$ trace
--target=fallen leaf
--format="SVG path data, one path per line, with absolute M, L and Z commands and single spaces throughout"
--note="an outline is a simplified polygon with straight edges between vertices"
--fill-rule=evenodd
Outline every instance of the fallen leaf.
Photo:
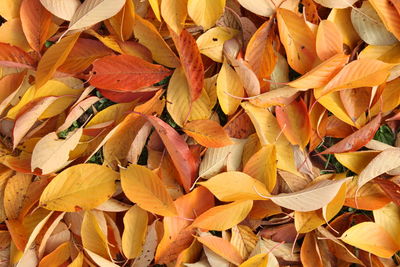
M 236 265 L 239 265 L 243 260 L 242 258 L 236 249 L 226 240 L 222 239 L 222 238 L 210 235 L 211 236 L 197 237 L 198 241 L 222 257 Z
M 143 248 L 143 244 L 145 240 L 147 231 L 148 217 L 147 212 L 141 209 L 138 205 L 134 205 L 128 210 L 123 219 L 124 223 L 124 231 L 122 237 L 122 247 L 124 254 L 127 258 L 135 258 L 139 256 Z
M 55 177 L 44 190 L 40 198 L 40 206 L 47 208 L 45 209 L 73 212 L 77 209 L 93 209 L 110 198 L 115 191 L 115 180 L 119 177 L 117 173 L 106 167 L 94 164 L 79 164 L 66 169 Z
M 196 120 L 189 122 L 185 125 L 183 129 L 185 133 L 194 138 L 197 142 L 206 147 L 222 147 L 233 144 L 232 140 L 229 137 L 222 127 L 217 123 L 213 121 L 209 120 Z
M 132 202 L 137 203 L 138 206 L 145 210 L 164 216 L 173 216 L 177 214 L 177 212 L 172 200 L 159 177 L 148 168 L 138 165 L 131 165 L 126 169 L 121 169 L 121 180 L 122 188 L 125 193 Z

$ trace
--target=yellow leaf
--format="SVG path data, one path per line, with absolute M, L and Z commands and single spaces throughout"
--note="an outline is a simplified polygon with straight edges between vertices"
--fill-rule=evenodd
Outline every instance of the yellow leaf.
M 236 265 L 239 265 L 243 260 L 238 251 L 226 240 L 222 238 L 210 235 L 206 236 L 200 237 L 197 237 L 197 240 L 208 248 L 225 259 Z
M 83 132 L 83 128 L 80 128 L 74 132 L 73 132 L 66 137 L 66 139 L 59 139 L 57 134 L 53 131 L 42 138 L 40 140 L 36 145 L 34 149 L 32 154 L 31 169 L 34 170 L 39 167 L 42 171 L 42 175 L 47 174 L 57 171 L 63 167 L 68 163 L 69 155 L 70 151 L 74 149 L 78 144 Z
M 317 57 L 315 45 L 315 37 L 313 33 L 306 23 L 303 17 L 289 10 L 280 8 L 277 13 L 277 17 L 280 37 L 282 43 L 285 48 L 287 55 L 288 64 L 296 71 L 301 74 L 303 74 L 312 69 L 314 63 Z
M 201 35 L 197 38 L 196 42 L 198 46 L 199 50 L 201 54 L 205 55 L 215 61 L 222 63 L 223 61 L 223 46 L 226 41 L 231 39 L 238 34 L 238 31 L 234 29 L 226 27 L 214 27 Z M 203 3 L 203 1 L 197 1 L 197 3 Z M 195 0 L 191 2 L 196 2 Z
M 242 106 L 246 112 L 249 116 L 255 128 L 261 144 L 263 145 L 270 144 L 275 144 L 276 148 L 277 155 L 277 168 L 290 172 L 297 175 L 302 176 L 297 170 L 294 159 L 294 155 L 292 147 L 286 138 L 282 133 L 281 135 L 281 129 L 276 119 L 268 109 L 264 108 L 260 108 L 255 106 L 248 102 L 243 102 Z
M 82 244 L 84 248 L 106 259 L 110 259 L 109 252 L 108 241 L 105 234 L 101 228 L 97 219 L 95 215 L 91 211 L 86 211 L 82 222 L 81 230 Z M 91 193 L 96 194 L 97 193 Z
M 361 151 L 342 153 L 337 153 L 335 154 L 335 158 L 344 166 L 354 172 L 358 174 L 360 174 L 363 170 L 369 163 L 374 158 L 381 152 L 377 151 L 373 151 L 370 150 L 366 151 Z
M 220 105 L 223 112 L 228 115 L 232 115 L 236 111 L 240 104 L 241 100 L 233 97 L 244 97 L 244 91 L 242 83 L 238 75 L 229 64 L 225 61 L 222 66 L 217 79 L 217 94 Z
M 325 87 L 321 89 L 324 95 L 329 93 L 333 91 L 337 91 L 342 89 L 346 89 L 362 87 L 369 87 L 379 85 L 386 81 L 386 80 L 389 75 L 389 70 L 394 66 L 378 60 L 364 58 L 353 61 L 345 66 Z
M 384 228 L 392 237 L 399 247 L 400 248 L 400 208 L 399 206 L 392 202 L 391 202 L 384 207 L 373 211 L 374 219 L 376 223 Z
M 398 78 L 385 84 L 383 90 L 382 95 L 381 95 L 379 100 L 373 105 L 370 111 L 371 116 L 374 116 L 381 112 L 384 113 L 391 111 L 395 108 L 400 104 L 400 93 L 399 95 L 398 90 L 400 83 L 400 78 Z
M 386 231 L 383 227 L 376 223 L 372 222 L 362 222 L 350 228 L 342 234 L 341 239 L 343 241 L 346 243 L 366 251 L 383 258 L 388 258 L 392 257 L 394 253 L 400 249 L 399 245 L 397 245 L 391 236 Z
M 162 0 L 161 5 L 161 14 L 163 18 L 167 24 L 175 33 L 179 35 L 184 27 L 184 25 L 187 15 L 187 0 Z
M 87 0 L 81 4 L 77 9 L 72 17 L 68 27 L 68 31 L 80 29 L 90 26 L 107 19 L 113 16 L 119 12 L 125 4 L 126 0 Z
M 115 33 L 119 38 L 120 40 L 125 41 L 131 38 L 133 33 L 133 30 L 135 22 L 135 9 L 134 5 L 133 0 L 126 0 L 126 2 L 124 6 L 115 16 L 111 17 L 108 21 L 111 25 Z
M 82 93 L 82 89 L 72 89 L 67 85 L 59 81 L 55 80 L 48 80 L 39 90 L 36 86 L 31 86 L 25 93 L 22 97 L 18 104 L 9 110 L 6 116 L 11 119 L 15 119 L 20 110 L 27 104 L 31 101 L 44 97 L 49 96 L 63 96 L 67 95 L 79 97 L 77 96 Z M 63 104 L 57 99 L 50 107 L 46 109 L 46 114 L 41 114 L 41 119 L 51 117 L 60 114 L 64 109 L 68 107 L 69 103 L 67 105 Z
M 152 53 L 153 59 L 157 62 L 168 67 L 175 68 L 180 67 L 180 62 L 178 58 L 165 41 L 153 24 L 137 15 L 136 17 L 134 31 L 135 38 L 137 38 L 139 42 L 148 48 Z
M 223 205 L 218 206 L 210 209 L 199 216 L 195 220 L 191 226 L 204 229 L 221 231 L 229 229 L 243 221 L 246 217 L 250 211 L 253 205 L 253 200 L 244 200 L 242 201 L 236 201 L 229 204 Z
M 276 151 L 275 145 L 271 144 L 266 144 L 259 150 L 254 154 L 251 157 L 247 162 L 243 169 L 243 172 L 257 179 L 266 185 L 266 188 L 271 192 L 275 187 L 277 180 Z
M 143 166 L 132 164 L 126 169 L 121 169 L 121 183 L 123 191 L 131 201 L 137 203 L 138 206 L 145 210 L 164 216 L 176 216 L 177 212 L 172 199 L 161 180 L 156 174 L 149 169 Z
M 174 120 L 179 126 L 183 126 L 186 119 L 191 120 L 195 120 L 208 119 L 211 115 L 211 110 L 209 100 L 207 95 L 204 89 L 200 97 L 191 104 L 191 101 L 189 90 L 189 86 L 186 77 L 182 68 L 180 67 L 175 70 L 171 78 L 168 86 L 167 95 L 167 102 L 166 106 L 169 113 Z
M 59 42 L 50 47 L 44 54 L 39 63 L 37 68 L 36 79 L 36 83 L 35 85 L 38 89 L 45 85 L 47 81 L 51 78 L 57 69 L 59 67 L 63 64 L 79 37 L 81 33 L 75 33 L 75 34 L 68 36 L 64 38 Z
M 55 210 L 73 212 L 77 209 L 82 209 L 86 210 L 95 208 L 110 198 L 115 191 L 115 181 L 118 177 L 118 174 L 110 169 L 104 166 L 93 164 L 79 164 L 65 170 L 56 176 L 48 185 L 43 192 L 40 198 L 40 206 L 50 210 Z
M 244 200 L 265 200 L 266 198 L 262 196 L 269 196 L 269 193 L 266 189 L 265 185 L 259 181 L 242 172 L 231 171 L 222 173 L 215 176 L 205 182 L 198 183 L 208 188 L 219 200 L 227 202 L 229 201 Z
M 187 7 L 189 15 L 197 25 L 202 26 L 206 30 L 214 26 L 219 17 L 224 13 L 225 4 L 226 0 L 205 0 L 201 1 L 193 0 L 188 0 L 188 5 Z
M 275 11 L 277 6 L 282 2 L 281 0 L 277 1 L 265 0 L 254 0 L 250 1 L 246 0 L 238 0 L 239 3 L 246 9 L 256 14 L 261 16 L 268 17 L 272 15 Z
M 142 209 L 138 206 L 134 205 L 127 211 L 123 219 L 124 223 L 124 231 L 122 237 L 122 248 L 125 256 L 129 259 L 135 258 L 141 254 L 147 231 L 148 217 L 147 212 Z
M 247 226 L 243 225 L 236 225 L 238 226 L 234 226 L 231 230 L 232 232 L 232 236 L 230 242 L 238 251 L 242 257 L 244 259 L 248 257 L 249 255 L 254 249 L 258 240 L 258 237 L 253 232 L 251 228 Z
M 156 17 L 159 21 L 161 21 L 160 6 L 160 1 L 162 0 L 149 0 L 149 3 Z
M 250 258 L 241 264 L 239 267 L 278 267 L 279 265 L 276 259 L 270 261 L 270 258 L 276 258 L 272 255 L 271 254 L 273 253 L 260 253 L 262 254 L 258 254 Z
M 389 31 L 395 35 L 398 40 L 400 37 L 400 29 L 399 31 L 400 23 L 400 19 L 398 14 L 398 10 L 395 9 L 397 8 L 393 8 L 393 6 L 392 1 L 386 0 L 372 0 L 368 2 L 373 6 L 374 10 L 375 9 L 379 16 L 382 20 L 385 26 Z
M 347 186 L 345 182 L 341 187 L 336 195 L 330 202 L 330 203 L 322 208 L 322 214 L 326 222 L 328 222 L 335 216 L 339 213 L 343 206 L 345 201 L 346 195 Z
M 351 21 L 351 14 L 352 8 L 333 8 L 330 13 L 327 19 L 335 24 L 343 37 L 343 42 L 352 49 L 357 45 L 357 43 L 360 39 L 357 32 L 354 29 L 352 23 L 348 22 Z M 337 2 L 337 0 L 329 0 L 332 1 Z M 343 0 L 347 2 L 349 1 L 347 0 Z
M 22 0 L 3 0 L 5 1 L 0 1 L 0 15 L 6 19 L 7 21 L 13 18 L 15 18 L 19 17 L 20 13 L 19 11 Z
M 16 46 L 26 51 L 30 51 L 30 47 L 23 32 L 22 27 L 21 20 L 18 18 L 14 18 L 2 24 L 0 28 L 0 42 L 4 43 L 8 43 L 14 46 Z
M 185 124 L 183 129 L 185 133 L 194 138 L 197 142 L 203 146 L 208 147 L 222 147 L 233 144 L 232 140 L 229 137 L 223 128 L 217 122 L 210 120 L 195 120 Z
M 76 257 L 72 262 L 72 263 L 69 264 L 68 267 L 82 267 L 84 259 L 84 256 L 82 252 L 79 252 L 79 253 Z
M 319 209 L 328 204 L 337 194 L 343 183 L 347 181 L 349 178 L 338 180 L 323 180 L 316 183 L 302 190 L 292 193 L 282 193 L 278 195 L 269 197 L 273 202 L 283 207 L 294 210 L 303 212 L 315 210 Z

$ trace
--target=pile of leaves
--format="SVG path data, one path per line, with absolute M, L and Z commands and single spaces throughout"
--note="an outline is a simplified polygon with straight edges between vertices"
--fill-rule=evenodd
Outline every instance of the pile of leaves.
M 190 266 L 195 267 L 328 266 L 376 266 L 389 267 L 399 265 L 400 235 L 400 150 L 397 135 L 400 117 L 400 0 L 47 0 L 0 0 L 0 55 L 0 254 L 1 266 Z

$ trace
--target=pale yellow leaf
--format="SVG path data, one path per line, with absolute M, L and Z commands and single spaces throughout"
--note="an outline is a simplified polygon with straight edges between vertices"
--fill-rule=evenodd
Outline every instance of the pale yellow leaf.
M 341 9 L 349 7 L 353 5 L 358 0 L 313 0 L 316 2 L 320 4 L 325 7 L 332 8 L 339 8 Z
M 125 256 L 129 259 L 135 258 L 141 254 L 147 231 L 148 217 L 147 212 L 142 209 L 139 206 L 135 205 L 128 210 L 123 219 L 124 223 L 124 231 L 122 237 L 122 248 Z
M 400 207 L 391 201 L 389 204 L 388 204 L 384 207 L 373 211 L 374 218 L 375 222 L 376 223 L 384 228 L 392 237 L 399 247 L 400 249 L 400 238 L 399 240 L 400 234 Z
M 232 171 L 222 173 L 215 176 L 205 182 L 198 183 L 208 188 L 219 200 L 227 202 L 229 201 L 244 200 L 265 200 L 265 196 L 269 196 L 269 193 L 266 189 L 265 185 L 258 180 L 251 177 L 243 172 Z
M 107 19 L 113 16 L 119 12 L 125 4 L 126 0 L 85 0 L 77 9 L 71 19 L 69 24 L 68 31 L 80 29 L 90 26 Z
M 176 208 L 172 199 L 161 180 L 156 174 L 149 169 L 143 166 L 132 164 L 126 169 L 121 169 L 121 182 L 123 191 L 131 201 L 137 203 L 138 206 L 145 210 L 164 216 L 176 216 L 177 214 Z
M 400 166 L 400 148 L 393 148 L 389 149 L 383 151 L 373 159 L 370 162 L 363 170 L 360 174 L 358 178 L 358 189 L 364 185 L 371 180 L 376 177 Z
M 107 167 L 95 164 L 79 164 L 65 170 L 55 177 L 44 190 L 40 198 L 40 206 L 47 208 L 45 209 L 73 212 L 77 209 L 93 209 L 110 198 L 115 191 L 115 181 L 118 177 L 117 173 Z
M 34 149 L 32 154 L 31 169 L 34 170 L 39 167 L 42 171 L 42 174 L 48 174 L 56 171 L 60 169 L 65 166 L 68 162 L 69 156 L 69 152 L 75 148 L 78 144 L 83 132 L 83 128 L 80 128 L 74 132 L 70 134 L 64 139 L 59 139 L 57 134 L 53 131 L 42 138 L 40 140 L 36 145 Z
M 81 4 L 79 0 L 62 0 L 64 1 L 56 0 L 40 0 L 41 3 L 49 12 L 58 17 L 65 20 L 70 21 L 74 14 L 77 9 Z
M 82 243 L 84 248 L 99 255 L 104 258 L 109 258 L 109 251 L 107 238 L 100 226 L 98 221 L 95 215 L 91 211 L 86 211 L 82 222 L 81 231 Z
M 323 180 L 312 185 L 302 190 L 292 193 L 282 193 L 275 196 L 269 197 L 273 202 L 283 207 L 297 211 L 303 211 L 303 212 L 316 210 L 321 208 L 329 203 L 337 194 L 343 183 L 347 181 L 349 178 L 338 180 Z

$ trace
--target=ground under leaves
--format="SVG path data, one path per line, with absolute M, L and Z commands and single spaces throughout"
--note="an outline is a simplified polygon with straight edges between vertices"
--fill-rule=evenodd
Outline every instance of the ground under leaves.
M 0 266 L 123 266 L 260 267 L 267 266 L 346 267 L 350 266 L 391 267 L 400 264 L 400 141 L 398 137 L 400 93 L 400 2 L 396 0 L 66 0 L 0 0 Z

